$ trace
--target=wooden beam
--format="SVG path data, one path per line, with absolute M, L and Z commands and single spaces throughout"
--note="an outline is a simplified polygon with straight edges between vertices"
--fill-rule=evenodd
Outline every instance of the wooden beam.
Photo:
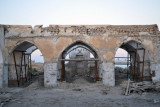
M 13 54 L 15 66 L 16 71 L 17 81 L 18 87 L 19 85 L 19 78 L 17 68 L 16 64 L 17 66 L 16 62 L 15 53 L 13 51 Z
M 142 82 L 143 80 L 143 76 L 144 70 L 144 66 L 145 54 L 145 48 L 144 51 L 143 57 L 143 61 L 142 74 Z

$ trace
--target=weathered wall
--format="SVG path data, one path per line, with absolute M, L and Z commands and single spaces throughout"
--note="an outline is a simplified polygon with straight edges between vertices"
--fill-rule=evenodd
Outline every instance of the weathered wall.
M 4 60 L 3 56 L 4 46 L 5 48 L 4 43 L 4 30 L 3 26 L 0 25 L 0 88 L 2 88 L 3 84 L 3 73 L 4 75 L 3 70 Z
M 12 81 L 16 81 L 17 79 L 16 70 L 17 68 L 17 74 L 20 75 L 21 67 L 22 53 L 20 52 L 15 51 L 14 53 L 15 55 L 15 61 L 14 58 L 13 54 L 10 55 L 9 65 L 8 70 L 8 82 Z M 22 63 L 23 67 L 22 65 L 22 71 L 21 75 L 24 79 L 25 77 L 25 70 L 24 61 L 24 57 Z M 28 56 L 27 54 L 25 57 L 25 64 L 28 64 Z M 28 65 L 26 67 L 26 74 L 28 74 L 28 71 L 27 73 L 28 69 Z M 15 63 L 16 61 L 16 65 L 17 65 L 15 69 Z
M 32 68 L 34 68 L 38 71 L 40 72 L 44 72 L 43 63 L 33 61 L 31 62 L 32 64 Z
M 79 26 L 65 26 L 63 25 L 59 26 L 55 25 L 51 25 L 48 27 L 44 27 L 44 29 L 41 25 L 33 27 L 33 30 L 31 26 L 13 26 L 5 25 L 5 39 L 6 43 L 5 44 L 8 51 L 5 55 L 7 58 L 8 54 L 7 53 L 11 52 L 14 48 L 16 46 L 24 41 L 28 41 L 32 43 L 39 48 L 43 55 L 45 60 L 44 69 L 45 78 L 44 80 L 45 86 L 51 86 L 56 84 L 57 74 L 57 61 L 59 56 L 67 46 L 77 41 L 82 41 L 92 47 L 97 53 L 100 59 L 102 64 L 103 76 L 103 83 L 106 85 L 113 86 L 115 85 L 114 70 L 114 58 L 116 51 L 122 43 L 132 40 L 142 43 L 148 50 L 151 57 L 151 70 L 155 70 L 157 75 L 152 79 L 155 81 L 159 81 L 160 76 L 158 75 L 160 69 L 156 67 L 159 66 L 159 56 L 157 59 L 157 57 L 159 53 L 159 47 L 156 46 L 159 41 L 158 38 L 158 30 L 157 25 L 138 25 L 130 26 L 132 25 L 124 26 L 101 25 L 97 25 L 91 26 L 93 25 Z
M 154 44 L 153 47 L 154 51 L 152 57 L 153 58 L 151 64 L 151 68 L 152 72 L 155 71 L 155 75 L 152 79 L 152 81 L 156 82 L 160 82 L 160 32 L 158 32 L 157 37 L 158 38 L 154 38 L 153 43 Z

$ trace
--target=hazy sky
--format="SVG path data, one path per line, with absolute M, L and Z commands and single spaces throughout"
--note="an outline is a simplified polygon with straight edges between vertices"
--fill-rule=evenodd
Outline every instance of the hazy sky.
M 39 49 L 35 50 L 31 55 L 31 59 L 36 62 L 40 62 L 44 63 L 44 56 L 43 58 L 42 54 Z
M 1 10 L 0 19 L 0 24 L 4 24 L 33 25 L 31 26 L 42 24 L 46 26 L 50 24 L 110 24 L 114 25 L 139 24 L 156 24 L 160 25 L 160 0 L 0 0 L 0 12 Z
M 109 24 L 113 25 L 140 24 L 158 24 L 159 27 L 160 25 L 160 0 L 0 0 L 0 12 L 1 10 L 0 19 L 0 24 L 29 25 L 33 25 L 31 26 L 42 24 L 47 27 L 50 24 L 60 24 L 64 25 L 69 24 L 71 25 L 76 24 Z M 34 59 L 38 61 L 42 61 L 42 56 L 39 60 L 36 55 L 41 55 L 41 53 L 37 50 L 32 55 Z M 123 55 L 124 51 L 121 50 L 122 57 L 123 56 L 127 54 Z

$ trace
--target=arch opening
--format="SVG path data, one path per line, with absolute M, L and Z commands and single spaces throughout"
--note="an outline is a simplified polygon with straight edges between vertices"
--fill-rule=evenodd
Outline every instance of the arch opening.
M 25 41 L 25 42 L 22 43 L 15 48 L 10 55 L 9 65 L 8 66 L 8 85 L 9 87 L 20 86 L 25 86 L 30 85 L 28 84 L 32 82 L 31 81 L 35 79 L 37 75 L 42 75 L 43 77 L 43 71 L 44 73 L 43 67 L 44 59 L 41 52 L 40 51 L 34 44 Z
M 149 53 L 146 47 L 143 46 L 143 44 L 133 41 L 128 41 L 130 42 L 124 43 L 120 46 L 116 52 L 115 57 L 115 75 L 116 85 L 120 84 L 123 80 L 125 80 L 129 78 L 134 81 L 138 81 L 151 80 L 150 65 L 150 60 Z
M 94 82 L 98 80 L 100 80 L 99 73 L 99 61 L 97 53 L 88 45 L 82 42 L 77 42 L 75 43 L 74 43 L 65 49 L 60 56 L 58 60 L 58 70 L 59 70 L 57 79 L 60 81 L 65 81 L 70 83 L 75 82 L 77 81 L 75 80 L 82 80 L 82 79 L 89 82 Z

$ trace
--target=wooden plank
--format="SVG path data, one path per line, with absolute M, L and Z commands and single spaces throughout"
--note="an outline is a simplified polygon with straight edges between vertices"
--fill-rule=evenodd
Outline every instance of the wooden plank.
M 127 87 L 126 90 L 125 95 L 128 95 L 129 91 L 130 81 L 130 79 L 128 79 Z
M 13 54 L 15 66 L 16 71 L 17 81 L 18 87 L 19 85 L 19 79 L 17 67 L 16 64 L 17 66 L 16 62 L 15 53 L 13 51 Z
M 142 82 L 143 80 L 144 69 L 144 65 L 145 55 L 145 48 L 144 50 L 143 58 L 143 62 L 142 73 Z

